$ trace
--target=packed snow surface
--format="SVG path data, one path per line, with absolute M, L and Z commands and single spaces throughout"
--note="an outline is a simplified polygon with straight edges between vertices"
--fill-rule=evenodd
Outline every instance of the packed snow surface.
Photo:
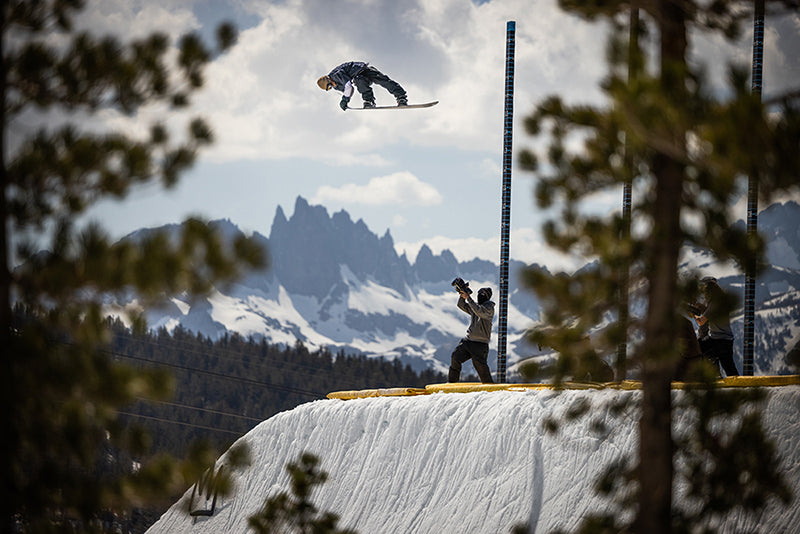
M 318 509 L 340 515 L 339 526 L 363 533 L 507 533 L 514 525 L 527 522 L 536 532 L 576 528 L 585 515 L 605 510 L 608 504 L 594 493 L 593 482 L 606 465 L 623 454 L 636 453 L 638 410 L 632 406 L 619 415 L 612 415 L 611 402 L 624 398 L 639 400 L 641 391 L 562 391 L 542 390 L 431 394 L 422 396 L 313 401 L 269 418 L 240 439 L 251 447 L 252 464 L 234 475 L 235 493 L 218 501 L 212 517 L 189 517 L 185 506 L 192 489 L 148 530 L 148 534 L 215 534 L 223 532 L 248 533 L 247 519 L 258 512 L 265 499 L 282 491 L 290 492 L 286 464 L 297 460 L 303 451 L 317 455 L 330 478 L 311 497 Z M 800 385 L 770 388 L 764 414 L 764 425 L 777 447 L 784 475 L 797 500 L 800 493 Z M 764 512 L 756 516 L 736 511 L 727 516 L 719 532 L 800 532 L 800 509 L 795 502 L 786 507 L 772 502 Z M 558 434 L 546 432 L 542 424 L 548 416 L 562 419 L 566 411 L 582 398 L 592 402 L 590 414 L 576 422 L 562 424 Z M 689 415 L 677 411 L 674 426 L 681 427 Z M 600 433 L 588 429 L 599 420 L 608 428 Z M 675 401 L 684 393 L 673 391 Z

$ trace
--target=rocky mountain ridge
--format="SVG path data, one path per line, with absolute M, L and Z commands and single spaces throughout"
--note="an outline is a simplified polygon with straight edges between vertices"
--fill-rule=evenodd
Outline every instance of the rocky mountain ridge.
M 448 249 L 436 255 L 424 244 L 413 263 L 396 251 L 389 231 L 379 238 L 362 220 L 353 221 L 345 210 L 330 215 L 324 206 L 314 206 L 298 196 L 291 218 L 278 207 L 268 236 L 254 235 L 269 251 L 270 269 L 250 273 L 229 289 L 220 288 L 205 300 L 193 301 L 176 297 L 159 309 L 145 310 L 151 328 L 181 326 L 214 339 L 231 331 L 271 342 L 293 344 L 299 340 L 313 349 L 325 346 L 334 351 L 397 358 L 416 368 L 447 369 L 450 351 L 465 331 L 469 319 L 455 307 L 457 297 L 449 283 L 457 275 L 469 281 L 473 287 L 491 286 L 497 295 L 499 266 L 480 258 L 460 263 Z M 757 313 L 757 352 L 764 355 L 755 367 L 774 373 L 787 370 L 781 362 L 775 363 L 773 358 L 800 336 L 800 272 L 794 265 L 800 266 L 800 206 L 792 202 L 770 206 L 760 216 L 759 227 L 767 241 L 768 260 L 772 264 L 758 279 L 757 302 L 769 304 Z M 539 306 L 534 294 L 521 289 L 517 275 L 524 263 L 511 261 L 508 324 L 508 364 L 539 353 L 538 349 L 525 343 L 524 332 L 538 320 Z M 708 251 L 686 250 L 681 267 L 716 273 L 722 284 L 734 291 L 742 291 L 744 277 L 733 268 L 719 264 Z M 222 235 L 233 236 L 242 232 L 231 220 L 221 220 L 214 223 Z M 741 331 L 741 315 L 733 318 L 734 329 Z M 493 369 L 497 357 L 493 341 L 490 362 Z

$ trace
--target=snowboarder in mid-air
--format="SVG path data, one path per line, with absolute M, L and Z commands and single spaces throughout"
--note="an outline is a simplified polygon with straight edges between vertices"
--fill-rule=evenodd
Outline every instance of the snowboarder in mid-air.
M 363 109 L 376 108 L 374 93 L 371 86 L 375 83 L 382 86 L 395 97 L 398 107 L 407 106 L 408 104 L 406 92 L 399 84 L 373 66 L 371 66 L 364 62 L 347 62 L 336 67 L 328 74 L 319 78 L 316 82 L 320 88 L 326 91 L 333 89 L 344 93 L 340 103 L 341 110 L 346 110 L 355 88 L 360 93 L 363 100 Z

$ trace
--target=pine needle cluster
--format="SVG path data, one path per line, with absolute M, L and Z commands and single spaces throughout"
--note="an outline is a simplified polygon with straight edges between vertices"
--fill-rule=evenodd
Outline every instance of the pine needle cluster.
M 200 116 L 187 119 L 183 130 L 165 119 L 189 113 L 192 94 L 204 84 L 204 66 L 233 43 L 237 31 L 226 23 L 219 28 L 217 45 L 210 49 L 197 34 L 186 34 L 175 43 L 158 33 L 129 42 L 76 29 L 85 3 L 81 0 L 9 0 L 0 7 L 0 126 L 0 345 L 3 351 L 2 396 L 4 437 L 0 451 L 5 497 L 1 500 L 3 531 L 48 532 L 101 531 L 109 527 L 108 518 L 124 514 L 137 505 L 169 496 L 193 483 L 217 455 L 207 447 L 199 447 L 185 462 L 159 457 L 144 465 L 137 462 L 150 443 L 143 431 L 121 423 L 119 410 L 139 397 L 164 398 L 171 391 L 172 380 L 161 373 L 134 369 L 112 361 L 105 349 L 111 338 L 102 295 L 136 292 L 146 303 L 176 293 L 204 294 L 215 284 L 234 280 L 244 269 L 266 265 L 266 251 L 245 238 L 228 247 L 204 220 L 196 217 L 183 225 L 181 234 L 152 233 L 138 242 L 113 242 L 98 223 L 78 227 L 75 221 L 99 200 L 123 198 L 138 187 L 153 184 L 171 188 L 194 162 L 199 152 L 213 141 L 212 129 Z M 108 129 L 99 118 L 111 115 L 134 120 L 146 106 L 159 106 L 163 122 L 129 130 Z M 132 309 L 126 318 L 141 331 L 146 327 L 140 313 Z M 25 310 L 25 314 L 12 314 L 12 303 Z
M 608 48 L 609 73 L 602 85 L 606 99 L 602 105 L 567 104 L 557 95 L 544 100 L 524 122 L 528 135 L 546 137 L 550 143 L 543 154 L 528 148 L 519 155 L 520 166 L 537 174 L 535 197 L 540 208 L 559 207 L 558 218 L 545 223 L 543 231 L 549 245 L 564 252 L 583 254 L 597 261 L 575 273 L 549 273 L 532 267 L 525 275 L 528 283 L 543 303 L 542 327 L 530 334 L 534 342 L 557 349 L 565 363 L 559 366 L 566 370 L 581 369 L 592 349 L 607 356 L 629 340 L 638 340 L 631 355 L 618 351 L 616 380 L 623 380 L 631 369 L 642 382 L 639 459 L 629 472 L 636 484 L 634 516 L 624 532 L 698 531 L 700 518 L 686 514 L 675 523 L 673 455 L 677 446 L 694 470 L 689 477 L 705 490 L 719 491 L 713 482 L 737 492 L 737 481 L 696 466 L 697 453 L 690 453 L 686 439 L 673 440 L 670 383 L 681 360 L 681 308 L 697 296 L 699 272 L 677 273 L 681 247 L 694 246 L 712 251 L 720 260 L 732 260 L 741 267 L 759 264 L 763 255 L 763 239 L 733 226 L 731 204 L 754 182 L 763 201 L 796 185 L 800 158 L 800 116 L 795 91 L 764 102 L 748 85 L 747 67 L 731 65 L 726 91 L 714 91 L 701 67 L 689 58 L 691 38 L 698 33 L 718 33 L 729 39 L 740 35 L 743 23 L 753 20 L 753 2 L 702 2 L 683 0 L 581 2 L 562 0 L 561 7 L 581 17 L 606 20 L 612 32 Z M 730 408 L 725 415 L 742 423 L 742 430 L 758 437 L 725 467 L 740 473 L 765 450 L 757 421 Z M 599 216 L 584 208 L 594 195 L 623 192 L 627 186 L 631 192 L 630 212 Z M 758 498 L 747 498 L 746 506 L 772 498 L 787 499 L 778 475 L 771 471 L 757 487 Z M 766 2 L 768 17 L 798 8 L 796 0 Z M 701 505 L 717 512 L 743 503 L 710 498 Z M 580 532 L 612 532 L 622 527 L 600 520 Z M 643 311 L 628 321 L 630 301 Z M 706 389 L 696 402 L 711 402 L 712 392 Z M 706 449 L 710 441 L 699 439 Z

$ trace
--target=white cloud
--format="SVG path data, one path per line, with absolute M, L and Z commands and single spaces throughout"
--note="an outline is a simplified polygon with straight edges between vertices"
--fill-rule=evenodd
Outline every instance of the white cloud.
M 496 179 L 497 177 L 502 175 L 502 157 L 491 159 L 485 159 L 480 162 L 480 168 L 483 175 L 489 178 Z
M 173 39 L 210 21 L 209 11 L 244 13 L 247 27 L 241 31 L 236 45 L 207 66 L 205 87 L 191 98 L 191 110 L 178 116 L 150 106 L 131 119 L 112 112 L 94 116 L 94 120 L 140 136 L 154 120 L 166 120 L 178 140 L 190 116 L 205 116 L 214 131 L 216 143 L 202 151 L 190 178 L 204 177 L 179 192 L 182 213 L 206 212 L 215 216 L 231 216 L 252 229 L 268 227 L 270 215 L 278 204 L 292 202 L 296 195 L 344 208 L 374 227 L 402 228 L 405 241 L 417 241 L 431 234 L 476 236 L 458 240 L 441 239 L 461 258 L 483 257 L 498 261 L 497 238 L 482 239 L 496 228 L 503 127 L 506 22 L 516 20 L 514 159 L 521 148 L 546 148 L 546 136 L 527 137 L 522 121 L 544 97 L 557 94 L 569 103 L 601 104 L 604 98 L 597 84 L 606 73 L 605 51 L 607 27 L 565 14 L 554 0 L 496 0 L 480 3 L 469 0 L 283 0 L 277 3 L 260 0 L 89 0 L 83 25 L 127 39 L 151 30 L 167 31 Z M 343 61 L 367 60 L 404 86 L 412 102 L 439 99 L 437 107 L 419 110 L 368 112 L 339 110 L 339 93 L 321 91 L 314 81 Z M 796 54 L 800 16 L 768 17 L 765 57 L 765 97 L 797 85 L 800 55 Z M 734 57 L 749 63 L 752 34 L 730 45 L 717 38 L 692 39 L 692 48 L 709 68 L 717 87 L 723 82 L 725 58 Z M 535 227 L 542 216 L 528 192 L 537 177 L 524 173 L 514 175 L 514 228 Z M 559 257 L 542 251 L 541 238 L 513 234 L 512 257 L 528 262 Z M 591 213 L 603 213 L 620 203 L 619 192 L 608 190 L 582 203 Z M 454 216 L 466 201 L 478 199 L 494 206 L 468 218 Z M 232 183 L 247 183 L 235 205 L 225 205 L 218 200 L 232 190 Z M 374 87 L 378 104 L 393 101 L 382 87 Z M 261 199 L 258 209 L 240 209 L 240 203 Z M 403 203 L 419 207 L 412 211 L 382 208 Z
M 320 0 L 293 0 L 279 3 L 247 2 L 239 5 L 256 13 L 262 22 L 241 32 L 236 45 L 207 68 L 206 86 L 192 99 L 192 111 L 208 118 L 215 130 L 217 141 L 202 157 L 209 160 L 280 159 L 299 157 L 337 163 L 343 154 L 374 156 L 380 149 L 400 143 L 471 150 L 495 150 L 502 132 L 504 88 L 505 25 L 508 20 L 517 19 L 516 120 L 520 121 L 536 100 L 550 93 L 599 94 L 595 81 L 603 74 L 602 47 L 595 46 L 602 38 L 602 29 L 562 13 L 552 0 L 539 2 L 533 11 L 526 0 L 505 0 L 476 5 L 468 0 L 420 0 L 405 2 L 354 0 L 343 4 Z M 441 100 L 435 108 L 397 112 L 343 112 L 338 108 L 339 92 L 321 92 L 314 81 L 340 63 L 352 60 L 369 61 L 404 86 L 412 102 Z M 92 26 L 103 26 L 123 37 L 142 34 L 145 29 L 168 31 L 174 37 L 199 25 L 190 8 L 174 0 L 154 4 L 143 0 L 94 0 L 87 19 Z M 385 89 L 375 86 L 378 104 L 394 101 Z M 559 27 L 563 31 L 542 33 L 542 27 Z M 157 110 L 141 116 L 149 121 L 160 114 Z
M 472 150 L 496 150 L 502 130 L 504 95 L 505 31 L 507 21 L 516 20 L 515 131 L 522 132 L 521 121 L 543 97 L 557 93 L 569 101 L 597 103 L 602 97 L 597 83 L 605 74 L 606 25 L 588 22 L 560 11 L 555 0 L 540 0 L 532 10 L 529 0 L 498 0 L 477 4 L 469 0 L 351 0 L 342 3 L 325 0 L 288 0 L 284 2 L 237 1 L 229 4 L 260 18 L 260 24 L 242 31 L 235 47 L 209 66 L 206 86 L 193 100 L 193 111 L 206 116 L 215 128 L 217 143 L 202 157 L 216 161 L 305 158 L 342 165 L 341 154 L 354 154 L 356 161 L 381 161 L 380 149 L 401 143 Z M 411 101 L 441 100 L 435 108 L 402 112 L 343 112 L 338 109 L 338 92 L 320 92 L 314 81 L 339 63 L 351 60 L 368 60 L 407 88 Z M 174 37 L 200 26 L 191 8 L 198 0 L 91 0 L 81 19 L 80 26 L 117 34 L 122 39 L 164 30 Z M 789 58 L 778 45 L 791 46 L 798 40 L 792 29 L 798 16 L 771 17 L 767 30 L 767 93 L 777 89 L 772 76 L 790 77 L 799 60 Z M 693 45 L 718 78 L 725 76 L 720 68 L 730 56 L 749 62 L 747 36 L 733 46 L 714 36 L 693 40 Z M 380 104 L 392 98 L 380 87 L 374 89 Z M 155 109 L 144 120 L 160 116 Z
M 190 3 L 183 0 L 175 1 L 167 0 L 156 3 L 143 0 L 89 0 L 86 8 L 75 21 L 77 29 L 90 31 L 98 35 L 112 34 L 122 41 L 144 37 L 154 32 L 160 32 L 175 37 L 186 32 L 198 29 L 200 24 L 192 11 Z
M 398 172 L 385 176 L 373 178 L 365 185 L 361 185 L 350 183 L 335 187 L 326 185 L 319 188 L 311 202 L 322 204 L 329 203 L 349 205 L 354 204 L 377 205 L 404 205 L 431 206 L 440 204 L 443 199 L 442 195 L 431 185 L 420 180 L 409 172 Z

